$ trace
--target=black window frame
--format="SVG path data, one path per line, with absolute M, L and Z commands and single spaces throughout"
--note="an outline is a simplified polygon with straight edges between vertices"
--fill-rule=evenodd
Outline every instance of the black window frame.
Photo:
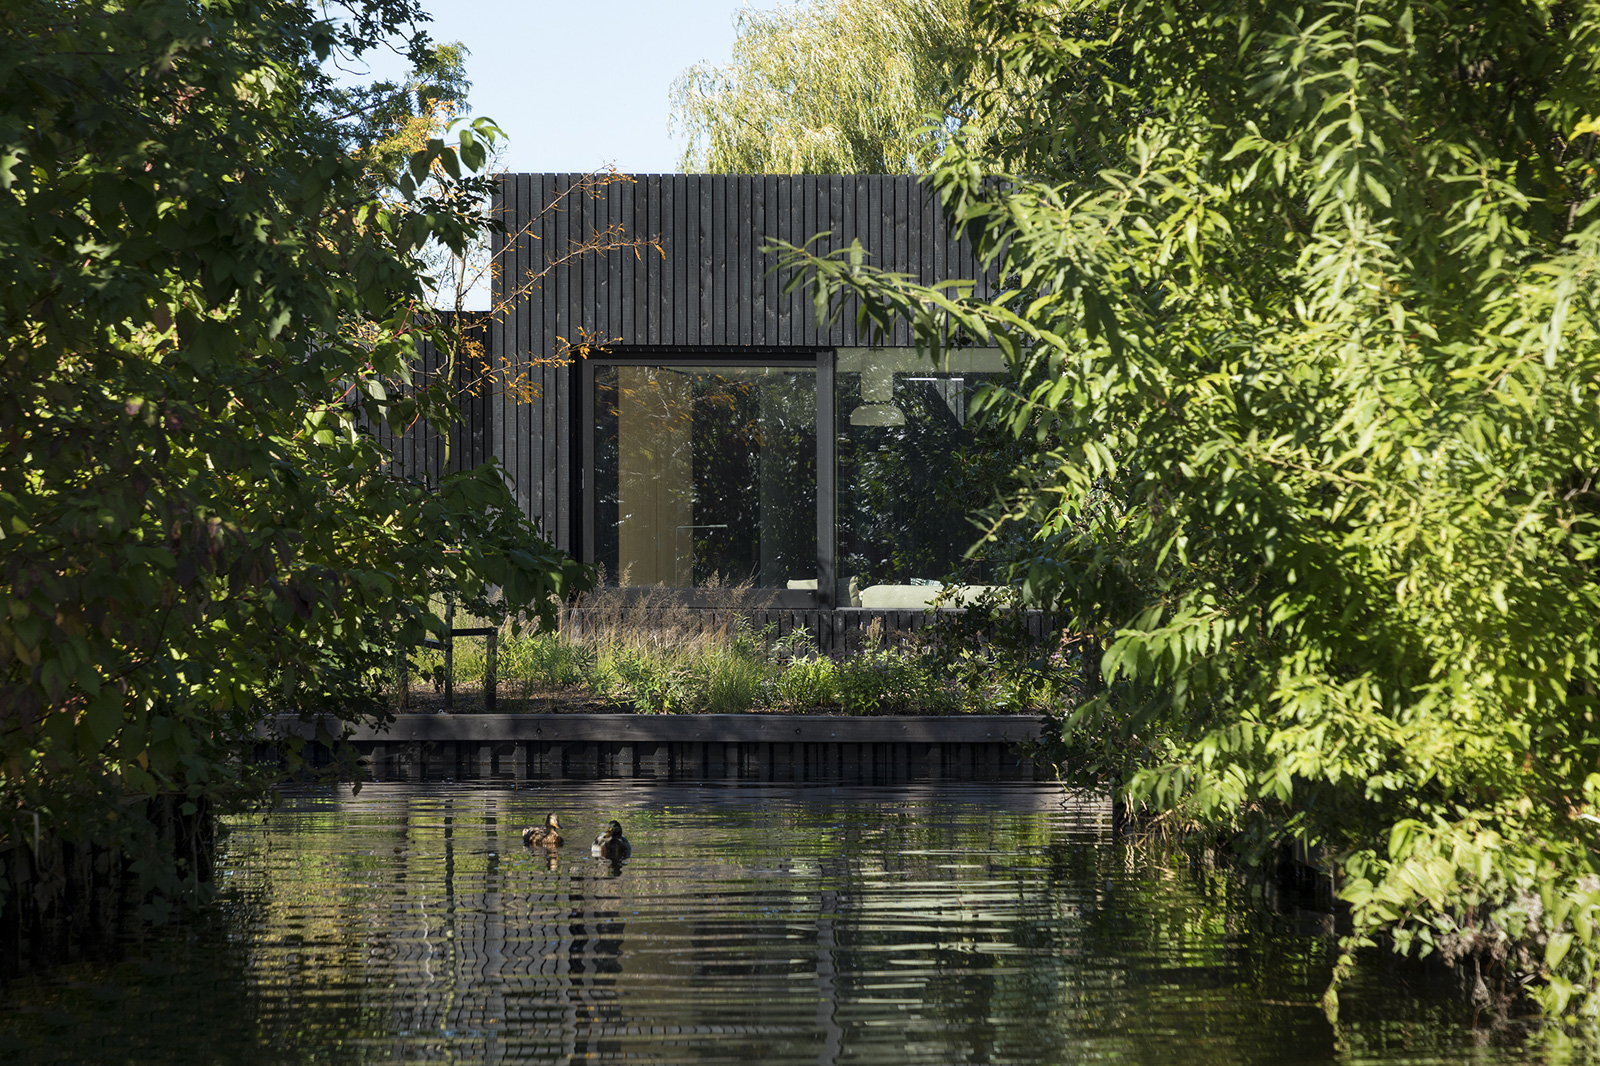
M 834 406 L 835 351 L 831 348 L 801 350 L 688 350 L 676 349 L 611 350 L 585 358 L 580 364 L 579 415 L 575 422 L 579 437 L 580 503 L 575 541 L 580 561 L 592 565 L 597 562 L 595 538 L 595 457 L 596 449 L 595 374 L 598 367 L 643 366 L 804 367 L 814 369 L 816 393 L 817 588 L 813 590 L 757 588 L 751 591 L 756 605 L 790 609 L 829 610 L 836 608 L 835 567 L 836 536 Z M 666 589 L 669 596 L 687 606 L 712 605 L 717 595 L 695 588 Z M 660 589 L 640 588 L 635 591 L 638 596 L 661 595 Z

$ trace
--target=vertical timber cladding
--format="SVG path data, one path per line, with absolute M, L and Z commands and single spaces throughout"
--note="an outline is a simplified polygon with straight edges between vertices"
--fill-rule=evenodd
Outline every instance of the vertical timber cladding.
M 370 426 L 379 442 L 392 455 L 391 470 L 401 476 L 435 483 L 446 474 L 471 469 L 487 461 L 493 453 L 494 425 L 488 392 L 479 379 L 478 359 L 486 358 L 492 342 L 490 316 L 482 312 L 461 312 L 460 319 L 463 348 L 458 354 L 454 377 L 454 390 L 462 417 L 446 434 L 440 434 L 430 422 L 419 421 L 400 433 L 385 423 Z M 419 369 L 423 376 L 433 376 L 444 366 L 444 355 L 426 340 L 418 344 Z M 440 312 L 447 325 L 455 324 L 456 312 Z
M 495 240 L 494 315 L 490 345 L 504 380 L 526 382 L 526 401 L 504 386 L 476 415 L 485 427 L 481 447 L 500 457 L 521 507 L 561 549 L 576 550 L 579 540 L 581 388 L 567 349 L 588 337 L 621 352 L 693 353 L 794 355 L 834 346 L 911 343 L 908 327 L 900 323 L 888 339 L 859 335 L 853 298 L 834 324 L 818 326 L 807 292 L 784 293 L 765 243 L 775 239 L 826 254 L 860 241 L 874 265 L 930 283 L 950 277 L 982 280 L 969 245 L 950 230 L 933 190 L 909 175 L 649 175 L 597 183 L 594 175 L 502 175 L 494 203 L 507 231 Z M 624 248 L 607 253 L 573 254 L 586 242 L 610 233 L 627 240 L 659 240 L 661 250 Z

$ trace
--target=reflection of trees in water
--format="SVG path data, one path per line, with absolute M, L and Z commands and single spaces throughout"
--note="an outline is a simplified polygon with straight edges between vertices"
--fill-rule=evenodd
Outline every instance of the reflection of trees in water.
M 273 829 L 235 833 L 223 868 L 259 871 L 200 942 L 177 938 L 168 968 L 151 972 L 120 1014 L 104 1003 L 72 1005 L 84 1022 L 52 1032 L 48 1061 L 118 1058 L 183 1061 L 280 1062 L 315 1047 L 329 1061 L 392 1059 L 500 1062 L 712 1056 L 724 1061 L 1053 1062 L 1091 1060 L 1259 1063 L 1329 1058 L 1331 1039 L 1313 1004 L 1327 978 L 1327 950 L 1314 941 L 1285 935 L 1277 917 L 1248 905 L 1250 883 L 1177 855 L 1096 841 L 1093 818 L 1068 837 L 1045 816 L 1018 816 L 924 791 L 902 802 L 837 795 L 719 812 L 704 794 L 670 815 L 641 810 L 624 814 L 650 848 L 615 877 L 582 846 L 561 848 L 555 864 L 515 842 L 527 812 L 494 793 L 436 798 L 396 789 L 403 801 L 320 806 L 272 816 Z M 1374 1046 L 1398 1024 L 1421 1040 L 1441 1039 L 1457 1017 L 1449 1003 L 1394 996 L 1349 1004 L 1351 1045 Z
M 697 533 L 694 544 L 694 583 L 700 586 L 717 576 L 730 585 L 748 581 L 763 587 L 783 587 L 789 577 L 814 574 L 816 565 L 815 508 L 815 372 L 779 373 L 750 378 L 705 373 L 695 378 L 694 450 L 694 522 L 710 527 Z

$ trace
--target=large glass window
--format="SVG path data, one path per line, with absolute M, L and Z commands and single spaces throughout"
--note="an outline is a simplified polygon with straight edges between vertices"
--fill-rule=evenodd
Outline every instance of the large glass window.
M 998 431 L 978 431 L 967 416 L 974 391 L 982 382 L 1000 377 L 1006 368 L 999 352 L 983 349 L 951 352 L 939 367 L 911 349 L 838 349 L 835 382 L 838 606 L 906 606 L 926 600 L 916 589 L 948 583 L 981 584 L 993 581 L 992 567 L 982 559 L 962 558 L 979 536 L 970 516 L 990 503 L 1012 465 L 1014 449 Z
M 817 575 L 816 372 L 812 367 L 641 366 L 613 365 L 594 368 L 594 530 L 596 555 L 609 585 L 685 587 L 747 584 L 765 588 L 815 588 Z

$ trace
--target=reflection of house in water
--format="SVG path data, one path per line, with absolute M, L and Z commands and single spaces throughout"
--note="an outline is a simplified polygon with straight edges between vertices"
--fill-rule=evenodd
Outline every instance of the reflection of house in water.
M 481 815 L 467 818 L 472 834 L 465 840 L 456 832 L 454 804 L 446 800 L 436 842 L 443 862 L 442 905 L 408 910 L 382 932 L 391 970 L 410 978 L 408 1017 L 400 1019 L 406 1036 L 400 1057 L 425 1057 L 442 1038 L 452 1056 L 479 1054 L 479 1061 L 569 1061 L 619 1051 L 618 1036 L 626 1026 L 616 988 L 627 927 L 620 909 L 623 891 L 610 864 L 592 860 L 581 846 L 551 852 L 520 848 L 511 826 L 502 827 L 489 797 Z
M 581 838 L 555 853 L 523 849 L 518 834 L 531 806 L 518 792 L 445 793 L 378 784 L 360 798 L 360 822 L 313 810 L 300 815 L 293 841 L 261 843 L 266 865 L 287 864 L 271 886 L 262 948 L 253 960 L 258 984 L 303 1005 L 354 995 L 361 1005 L 334 1032 L 322 1021 L 301 1030 L 303 1039 L 381 1045 L 384 1056 L 413 1061 L 552 1062 L 693 1056 L 835 1062 L 873 1041 L 909 1034 L 931 1046 L 966 1046 L 1004 1060 L 993 1042 L 997 1016 L 1034 1011 L 1041 981 L 990 949 L 1022 919 L 1038 924 L 1039 946 L 1054 960 L 1083 954 L 1058 940 L 1058 906 L 1041 880 L 996 879 L 983 858 L 949 849 L 953 838 L 1001 855 L 1041 843 L 1038 836 L 992 835 L 993 805 L 971 805 L 961 834 L 935 822 L 937 790 L 907 791 L 917 802 L 817 808 L 802 821 L 777 812 L 732 830 L 726 821 L 709 847 L 702 790 L 683 790 L 696 810 L 668 828 L 619 810 L 639 850 L 619 871 L 591 856 Z

